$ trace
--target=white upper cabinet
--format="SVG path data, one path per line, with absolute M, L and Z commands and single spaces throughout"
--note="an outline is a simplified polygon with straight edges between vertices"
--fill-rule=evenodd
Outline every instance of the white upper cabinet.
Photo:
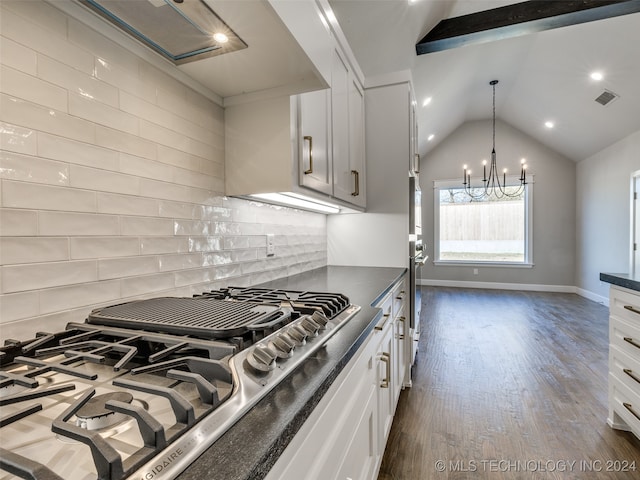
M 312 197 L 316 200 L 327 201 L 352 211 L 363 211 L 366 205 L 364 98 L 360 71 L 337 24 L 324 23 L 317 18 L 317 22 L 326 29 L 326 35 L 307 36 L 303 28 L 292 26 L 291 31 L 302 47 L 314 53 L 319 70 L 329 77 L 330 88 L 305 93 L 289 97 L 259 98 L 227 105 L 225 109 L 225 189 L 226 195 L 243 196 L 257 194 L 290 193 Z M 284 3 L 276 2 L 277 12 L 285 22 L 295 18 L 295 12 Z M 330 72 L 326 71 L 327 50 L 330 52 Z
M 316 191 L 330 195 L 332 194 L 332 174 L 330 124 L 329 114 L 330 110 L 331 90 L 327 89 L 314 92 L 305 93 L 298 96 L 299 118 L 298 138 L 299 150 L 299 184 Z
M 336 197 L 348 202 L 364 207 L 366 203 L 365 196 L 364 145 L 364 101 L 362 88 L 340 52 L 337 49 L 334 53 L 331 94 L 333 147 L 333 190 Z

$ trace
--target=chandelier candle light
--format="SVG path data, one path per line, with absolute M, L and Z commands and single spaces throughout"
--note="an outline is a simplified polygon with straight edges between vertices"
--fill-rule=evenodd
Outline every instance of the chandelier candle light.
M 491 154 L 491 163 L 488 176 L 486 168 L 487 161 L 483 159 L 483 186 L 472 187 L 471 182 L 471 172 L 465 164 L 463 167 L 463 184 L 465 188 L 465 192 L 474 200 L 482 200 L 492 196 L 496 198 L 511 197 L 519 197 L 523 192 L 527 183 L 526 180 L 526 160 L 523 158 L 520 165 L 521 169 L 520 171 L 519 186 L 511 186 L 507 187 L 507 168 L 503 169 L 503 180 L 501 184 L 496 163 L 495 138 L 495 125 L 496 121 L 495 104 L 495 87 L 499 80 L 492 80 L 490 83 L 493 89 L 493 148 Z

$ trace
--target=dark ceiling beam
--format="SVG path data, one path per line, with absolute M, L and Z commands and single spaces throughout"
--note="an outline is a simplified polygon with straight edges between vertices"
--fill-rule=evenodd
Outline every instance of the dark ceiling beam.
M 617 16 L 640 12 L 640 0 L 586 0 L 576 1 L 554 0 L 531 0 L 462 16 L 441 20 L 416 46 L 417 55 L 430 53 L 472 44 L 484 43 L 571 25 L 583 23 Z

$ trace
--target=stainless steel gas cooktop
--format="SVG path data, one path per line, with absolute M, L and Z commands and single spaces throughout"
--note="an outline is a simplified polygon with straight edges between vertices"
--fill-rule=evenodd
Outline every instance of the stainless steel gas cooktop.
M 64 331 L 52 333 L 42 332 L 27 340 L 9 340 L 0 350 L 0 479 L 70 480 L 173 479 L 262 398 L 324 344 L 360 309 L 339 294 L 244 288 L 226 288 L 187 298 L 165 297 L 119 304 L 91 311 L 85 323 L 69 323 Z

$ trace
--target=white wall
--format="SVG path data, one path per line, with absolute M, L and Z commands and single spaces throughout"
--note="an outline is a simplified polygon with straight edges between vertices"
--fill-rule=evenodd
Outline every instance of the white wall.
M 429 261 L 421 270 L 421 277 L 426 283 L 459 282 L 492 282 L 570 288 L 574 286 L 575 262 L 575 163 L 548 148 L 510 125 L 496 121 L 496 146 L 498 169 L 507 168 L 512 172 L 518 172 L 520 158 L 525 157 L 529 166 L 528 175 L 534 174 L 533 203 L 533 268 L 478 267 L 478 275 L 473 274 L 473 266 L 437 266 Z M 434 260 L 433 237 L 434 213 L 433 182 L 437 180 L 459 179 L 462 184 L 462 165 L 467 163 L 470 169 L 480 172 L 482 158 L 489 159 L 492 146 L 492 120 L 466 122 L 448 137 L 421 161 L 421 184 L 423 199 L 423 234 L 430 260 Z
M 220 106 L 43 1 L 2 1 L 1 5 L 0 178 L 0 337 L 9 338 L 27 323 L 45 331 L 58 329 L 69 321 L 82 321 L 92 307 L 127 299 L 164 295 L 186 295 L 221 286 L 253 284 L 326 265 L 326 216 L 223 197 L 224 181 L 224 111 Z M 266 233 L 276 234 L 276 257 L 265 258 Z
M 609 284 L 598 281 L 600 272 L 619 273 L 628 273 L 630 265 L 630 212 L 631 174 L 640 169 L 640 130 L 577 164 L 577 258 L 576 287 L 603 297 L 608 297 Z

